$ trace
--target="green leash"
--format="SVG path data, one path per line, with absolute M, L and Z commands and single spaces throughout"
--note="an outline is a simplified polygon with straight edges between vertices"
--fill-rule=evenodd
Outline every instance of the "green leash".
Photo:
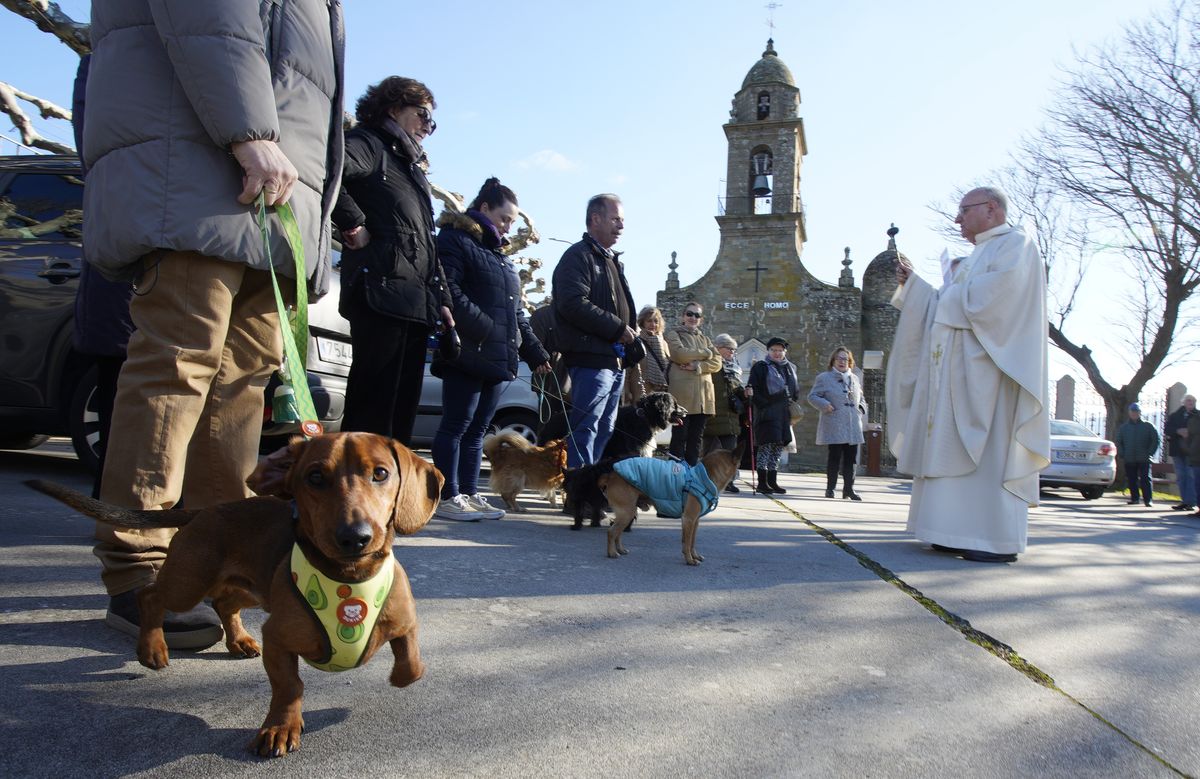
M 287 393 L 282 394 L 286 411 L 281 415 L 292 421 L 299 421 L 301 433 L 308 439 L 322 434 L 323 428 L 316 412 L 307 380 L 308 318 L 307 310 L 308 304 L 305 255 L 298 224 L 290 204 L 284 203 L 274 207 L 295 262 L 296 299 L 295 310 L 289 311 L 285 305 L 274 269 L 268 227 L 268 216 L 264 197 L 261 192 L 256 201 L 258 222 L 271 276 L 284 345 L 285 358 L 279 372 L 284 387 L 290 388 L 290 401 Z M 276 421 L 284 421 L 276 415 Z M 276 400 L 280 400 L 278 390 Z

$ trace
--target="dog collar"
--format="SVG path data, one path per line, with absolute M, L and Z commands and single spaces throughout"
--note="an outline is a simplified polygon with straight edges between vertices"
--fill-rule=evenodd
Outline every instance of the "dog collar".
M 345 671 L 360 665 L 382 607 L 389 595 L 393 584 L 395 567 L 390 550 L 385 561 L 374 576 L 361 582 L 342 582 L 331 579 L 311 564 L 297 543 L 293 545 L 290 561 L 292 580 L 297 592 L 321 627 L 327 650 L 320 661 L 304 658 L 309 665 L 320 670 L 335 672 Z

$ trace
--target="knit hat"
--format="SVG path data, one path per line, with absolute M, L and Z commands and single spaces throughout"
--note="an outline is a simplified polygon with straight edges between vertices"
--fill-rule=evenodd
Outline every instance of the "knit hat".
M 766 346 L 768 349 L 776 345 L 780 345 L 786 350 L 789 346 L 788 342 L 784 339 L 779 337 L 773 337 L 767 342 Z
M 732 336 L 726 333 L 722 333 L 714 337 L 713 340 L 714 345 L 718 347 L 725 347 L 733 349 L 737 349 L 737 342 Z

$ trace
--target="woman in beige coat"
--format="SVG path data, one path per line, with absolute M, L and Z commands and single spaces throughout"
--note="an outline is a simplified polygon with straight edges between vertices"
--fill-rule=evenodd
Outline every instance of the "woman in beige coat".
M 680 325 L 665 333 L 671 362 L 668 380 L 669 390 L 679 404 L 687 409 L 688 414 L 684 425 L 673 428 L 670 446 L 671 454 L 682 458 L 692 465 L 698 462 L 706 419 L 715 412 L 715 392 L 711 375 L 723 369 L 723 360 L 711 340 L 699 330 L 703 316 L 702 305 L 690 301 L 681 315 Z

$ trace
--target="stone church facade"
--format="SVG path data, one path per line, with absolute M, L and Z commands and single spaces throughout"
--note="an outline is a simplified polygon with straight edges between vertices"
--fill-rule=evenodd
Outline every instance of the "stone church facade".
M 803 395 L 810 389 L 814 375 L 827 369 L 829 353 L 839 345 L 852 349 L 862 366 L 864 353 L 882 352 L 880 366 L 863 371 L 864 392 L 872 406 L 870 420 L 887 424 L 883 398 L 884 370 L 899 314 L 888 302 L 895 288 L 894 269 L 897 251 L 892 230 L 887 248 L 868 265 L 861 289 L 855 285 L 847 248 L 840 279 L 833 285 L 819 280 L 804 267 L 805 217 L 800 191 L 802 159 L 807 152 L 803 118 L 799 115 L 800 90 L 769 39 L 766 49 L 747 74 L 732 102 L 730 121 L 723 126 L 728 141 L 727 186 L 723 212 L 716 217 L 721 236 L 716 260 L 694 284 L 680 286 L 673 254 L 665 289 L 657 294 L 657 302 L 670 326 L 689 300 L 704 305 L 706 334 L 729 333 L 743 346 L 741 359 L 760 357 L 765 340 L 778 335 L 790 343 L 788 358 L 797 366 Z M 826 448 L 814 446 L 817 414 L 805 404 L 809 411 L 795 428 L 799 450 L 788 462 L 801 468 L 824 467 Z M 890 456 L 883 446 L 885 465 Z

